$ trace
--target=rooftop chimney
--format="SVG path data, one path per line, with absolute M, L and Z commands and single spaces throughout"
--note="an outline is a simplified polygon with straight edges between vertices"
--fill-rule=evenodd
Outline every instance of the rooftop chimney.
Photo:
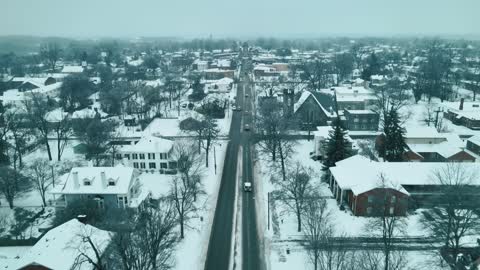
M 463 110 L 464 102 L 464 98 L 461 98 L 459 108 L 459 110 Z
M 79 188 L 80 185 L 79 184 L 78 172 L 77 171 L 73 171 L 75 172 L 72 172 L 73 176 L 74 186 L 75 189 Z
M 82 215 L 78 215 L 77 218 L 78 221 L 84 224 L 86 224 L 87 220 L 87 216 L 83 214 Z
M 102 185 L 105 189 L 106 188 L 108 183 L 107 182 L 106 176 L 104 171 L 102 171 L 101 174 L 100 172 Z

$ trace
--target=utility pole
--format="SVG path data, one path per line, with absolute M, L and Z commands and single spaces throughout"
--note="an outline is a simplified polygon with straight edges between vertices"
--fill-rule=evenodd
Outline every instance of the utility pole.
M 217 173 L 217 168 L 216 157 L 216 153 L 215 146 L 213 147 L 214 153 L 214 164 L 215 176 Z
M 270 196 L 271 192 L 268 192 L 267 195 L 267 225 L 268 223 L 267 228 L 269 231 L 270 229 Z

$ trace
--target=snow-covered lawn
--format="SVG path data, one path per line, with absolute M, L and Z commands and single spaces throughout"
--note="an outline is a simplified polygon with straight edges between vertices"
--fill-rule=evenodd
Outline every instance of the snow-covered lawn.
M 175 270 L 188 270 L 203 269 L 207 251 L 211 228 L 215 211 L 219 188 L 222 176 L 223 166 L 227 145 L 227 141 L 219 141 L 216 147 L 217 172 L 215 175 L 213 151 L 209 154 L 209 168 L 206 170 L 203 182 L 206 194 L 203 198 L 199 199 L 198 203 L 205 207 L 197 213 L 197 217 L 191 220 L 185 232 L 185 238 L 178 244 L 175 256 L 176 260 Z
M 279 201 L 274 201 L 274 205 L 270 209 L 271 225 L 269 231 L 267 227 L 267 193 L 278 189 L 275 185 L 270 182 L 272 175 L 268 159 L 257 152 L 258 157 L 255 168 L 256 176 L 256 184 L 258 215 L 258 219 L 266 239 L 265 243 L 267 258 L 269 258 L 269 269 L 304 269 L 300 267 L 305 265 L 305 269 L 310 269 L 310 263 L 303 248 L 291 240 L 303 239 L 302 232 L 297 232 L 297 223 L 295 214 L 290 211 Z M 321 183 L 322 167 L 320 161 L 315 161 L 309 158 L 309 154 L 313 149 L 313 141 L 302 140 L 298 140 L 295 148 L 297 152 L 291 156 L 290 165 L 298 161 L 303 165 L 312 167 L 315 172 L 313 184 L 319 191 L 324 196 L 328 197 L 327 202 L 328 209 L 331 214 L 330 218 L 337 235 L 346 235 L 352 237 L 378 236 L 378 232 L 368 229 L 368 225 L 372 218 L 360 217 L 353 216 L 349 209 L 342 211 L 339 207 L 326 183 Z M 420 216 L 420 209 L 413 214 L 407 216 L 406 221 L 407 224 L 405 237 L 424 237 L 428 235 L 419 222 Z M 422 260 L 427 255 L 414 252 L 410 252 L 409 256 L 418 257 Z M 287 245 L 292 245 L 292 252 L 289 256 L 284 253 Z M 277 223 L 279 231 L 273 229 L 273 223 Z M 414 267 L 415 265 L 410 269 L 420 269 Z M 283 262 L 286 258 L 287 262 Z
M 270 269 L 279 270 L 286 270 L 297 269 L 314 270 L 313 265 L 309 257 L 304 248 L 298 245 L 289 243 L 287 244 L 281 243 L 283 244 L 277 244 L 272 247 L 267 256 L 270 260 Z M 405 270 L 445 270 L 450 268 L 446 266 L 444 267 L 439 266 L 438 257 L 434 253 L 426 251 L 408 251 L 403 253 L 405 257 Z M 357 250 L 354 256 L 362 256 Z M 290 254 L 286 254 L 286 249 L 290 249 Z

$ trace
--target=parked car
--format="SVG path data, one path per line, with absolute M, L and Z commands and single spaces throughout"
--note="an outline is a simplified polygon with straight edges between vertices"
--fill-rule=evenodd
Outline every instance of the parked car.
M 247 131 L 251 130 L 250 129 L 250 125 L 249 124 L 245 124 L 244 126 L 244 130 Z

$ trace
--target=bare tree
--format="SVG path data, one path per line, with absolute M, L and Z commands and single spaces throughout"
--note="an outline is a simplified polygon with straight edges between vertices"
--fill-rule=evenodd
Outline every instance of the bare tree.
M 62 51 L 60 47 L 57 43 L 52 42 L 52 43 L 43 44 L 41 47 L 40 52 L 41 57 L 45 60 L 50 67 L 51 68 L 51 72 L 55 72 L 55 69 L 56 65 L 60 58 L 61 52 Z
M 26 128 L 25 129 L 26 119 L 25 115 L 12 108 L 7 112 L 5 116 L 5 120 L 9 123 L 9 133 L 13 139 L 11 141 L 13 144 L 13 151 L 14 149 L 16 159 L 18 159 L 18 167 L 21 168 L 23 167 L 23 156 L 25 153 L 27 148 L 27 144 L 28 138 L 31 134 L 30 129 Z
M 32 92 L 27 97 L 24 102 L 24 106 L 26 110 L 26 116 L 30 124 L 38 133 L 38 139 L 46 146 L 48 157 L 51 162 L 52 156 L 50 146 L 48 142 L 48 136 L 51 130 L 51 128 L 46 116 L 49 112 L 51 107 L 47 98 L 41 94 Z
M 109 240 L 103 239 L 98 239 L 101 237 L 96 237 L 94 232 L 96 232 L 91 228 L 83 228 L 82 232 L 78 233 L 76 237 L 78 237 L 79 241 L 72 241 L 70 248 L 75 249 L 78 254 L 73 263 L 71 270 L 77 270 L 84 269 L 85 265 L 89 267 L 94 270 L 107 270 L 107 258 L 103 254 L 107 248 Z
M 201 132 L 202 134 L 202 145 L 205 151 L 205 157 L 206 167 L 208 167 L 209 153 L 211 147 L 217 138 L 220 131 L 217 124 L 216 120 L 212 118 L 207 116 L 205 120 L 202 121 L 202 127 L 203 131 Z
M 330 213 L 327 208 L 327 203 L 325 199 L 311 199 L 305 204 L 303 213 L 304 225 L 303 231 L 306 239 L 306 248 L 310 259 L 313 265 L 315 270 L 319 269 L 320 259 L 322 252 L 323 244 L 323 237 L 325 233 L 324 229 L 325 229 L 329 219 Z
M 461 163 L 447 163 L 446 165 L 432 173 L 432 180 L 440 189 L 437 196 L 433 201 L 435 206 L 431 209 L 424 211 L 422 222 L 432 235 L 442 240 L 447 254 L 447 262 L 452 268 L 457 264 L 456 260 L 461 248 L 461 239 L 467 235 L 478 233 L 480 229 L 480 224 L 478 218 L 478 214 L 480 209 L 474 198 L 478 193 L 478 189 L 472 186 L 473 182 L 477 177 L 476 172 L 470 169 Z
M 312 168 L 303 166 L 301 163 L 297 162 L 294 167 L 290 169 L 284 181 L 276 181 L 281 190 L 281 198 L 285 205 L 293 212 L 294 212 L 297 218 L 297 231 L 300 232 L 302 228 L 302 212 L 304 207 L 312 198 L 310 197 L 312 188 L 311 180 L 316 176 Z
M 388 81 L 385 85 L 375 88 L 376 101 L 373 109 L 379 114 L 382 119 L 385 119 L 390 111 L 394 110 L 398 112 L 409 104 L 410 95 L 406 86 L 406 82 L 401 80 L 397 76 Z M 403 117 L 408 118 L 408 114 Z
M 283 106 L 275 98 L 270 98 L 261 102 L 259 109 L 259 116 L 257 119 L 257 128 L 260 132 L 260 139 L 258 145 L 261 152 L 269 156 L 274 169 L 280 168 L 280 171 L 284 181 L 286 177 L 286 163 L 295 151 L 295 141 L 288 138 L 287 129 L 292 126 L 292 122 L 284 114 Z
M 318 60 L 318 59 L 313 61 L 305 62 L 300 66 L 301 72 L 302 70 L 301 77 L 304 81 L 308 83 L 310 90 L 315 91 L 325 88 L 331 84 L 331 80 L 330 76 L 331 72 L 331 67 L 329 63 L 325 60 L 322 59 Z
M 52 128 L 55 133 L 57 141 L 57 161 L 61 161 L 61 157 L 64 151 L 65 147 L 68 143 L 68 139 L 73 135 L 73 130 L 71 121 L 70 117 L 68 113 L 61 113 L 61 114 L 60 118 L 56 119 L 53 121 L 51 121 L 52 125 Z
M 0 193 L 4 195 L 8 203 L 10 208 L 13 209 L 14 205 L 14 200 L 29 190 L 30 184 L 28 180 L 23 175 L 19 173 L 16 167 L 12 168 L 8 166 L 1 166 L 0 169 L 1 173 L 0 174 Z
M 373 214 L 375 217 L 367 225 L 369 229 L 377 233 L 379 233 L 382 240 L 383 265 L 382 269 L 387 270 L 392 270 L 392 260 L 394 261 L 398 258 L 394 258 L 397 254 L 394 253 L 394 241 L 396 237 L 405 234 L 406 224 L 405 217 L 397 215 L 397 210 L 406 208 L 405 202 L 396 195 L 401 187 L 397 187 L 386 178 L 382 173 L 379 177 L 379 186 L 382 190 L 381 194 L 376 194 L 374 198 L 374 205 L 375 205 Z
M 182 141 L 177 141 L 175 145 L 174 144 L 173 157 L 177 163 L 177 170 L 182 177 L 186 179 L 186 181 L 191 187 L 194 194 L 194 201 L 196 201 L 197 195 L 203 191 L 202 187 L 201 178 L 203 174 L 203 166 L 202 168 L 203 159 L 196 147 L 192 142 L 185 140 L 180 140 Z
M 27 169 L 28 175 L 32 183 L 33 187 L 40 195 L 42 200 L 43 206 L 47 206 L 46 199 L 46 193 L 53 184 L 52 174 L 50 162 L 45 159 L 38 159 L 29 164 Z
M 173 250 L 177 239 L 174 229 L 177 223 L 177 219 L 176 212 L 171 202 L 167 200 L 161 200 L 157 208 L 148 206 L 141 208 L 135 218 L 134 224 L 126 230 L 118 232 L 112 239 L 113 247 L 113 253 L 120 263 L 123 270 L 142 270 L 169 269 L 172 265 Z
M 197 208 L 194 202 L 194 192 L 192 189 L 192 185 L 188 183 L 185 177 L 179 176 L 175 176 L 173 179 L 171 188 L 170 193 L 170 198 L 173 202 L 175 208 L 177 212 L 179 225 L 180 225 L 180 236 L 183 240 L 184 236 L 184 229 L 188 222 L 191 218 L 193 213 L 197 212 Z
M 355 269 L 362 270 L 384 270 L 384 258 L 382 252 L 375 250 L 370 249 L 366 249 L 356 254 L 354 262 L 355 266 Z M 395 256 L 391 256 L 389 267 L 390 270 L 401 270 L 407 268 L 407 259 L 405 253 L 401 251 L 394 251 Z

